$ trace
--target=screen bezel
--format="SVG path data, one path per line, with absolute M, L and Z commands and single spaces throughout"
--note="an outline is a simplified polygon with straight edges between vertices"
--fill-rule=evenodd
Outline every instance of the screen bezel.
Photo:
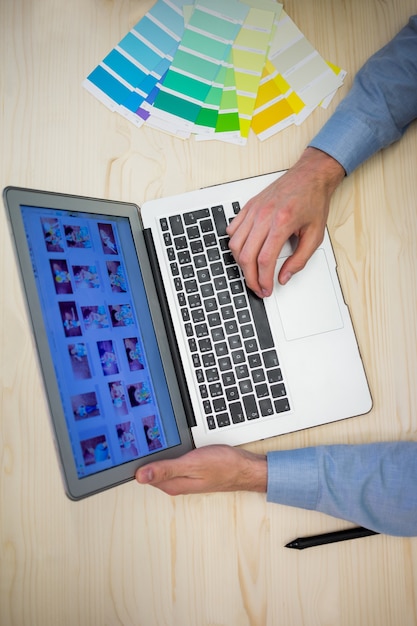
M 151 461 L 180 456 L 194 447 L 173 361 L 159 299 L 155 286 L 155 282 L 144 239 L 138 206 L 134 204 L 16 187 L 8 187 L 3 191 L 4 203 L 7 211 L 26 300 L 27 308 L 32 327 L 48 403 L 54 438 L 57 450 L 66 492 L 70 499 L 77 500 L 133 479 L 137 468 Z M 106 469 L 79 479 L 76 471 L 73 454 L 55 371 L 34 274 L 21 211 L 22 205 L 83 213 L 99 214 L 110 220 L 115 217 L 125 217 L 129 219 L 134 244 L 137 254 L 152 321 L 165 375 L 165 382 L 170 396 L 180 440 L 179 444 L 123 464 Z

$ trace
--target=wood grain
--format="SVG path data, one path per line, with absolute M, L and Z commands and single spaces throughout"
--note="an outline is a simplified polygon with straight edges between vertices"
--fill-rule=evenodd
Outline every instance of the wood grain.
M 1 385 L 0 442 L 0 626 L 310 626 L 412 626 L 417 624 L 417 540 L 379 536 L 294 554 L 282 545 L 299 535 L 336 530 L 347 525 L 324 515 L 267 504 L 263 495 L 242 493 L 172 498 L 133 482 L 76 504 L 65 498 L 50 432 L 47 406 L 4 213 L 0 210 L 0 315 Z M 346 82 L 328 111 L 317 110 L 306 122 L 262 143 L 252 136 L 246 147 L 178 140 L 147 128 L 139 129 L 107 110 L 80 87 L 83 79 L 154 2 L 150 1 L 86 0 L 0 0 L 0 186 L 15 185 L 140 202 L 147 199 L 227 180 L 289 167 L 347 91 L 355 72 L 370 54 L 390 39 L 417 9 L 417 0 L 288 0 L 284 8 L 322 54 L 348 71 Z M 253 444 L 247 448 L 258 451 L 317 444 L 417 438 L 417 251 L 417 125 L 413 125 L 402 141 L 374 157 L 344 182 L 335 195 L 328 223 L 339 266 L 338 271 L 350 306 L 374 399 L 374 409 L 366 416 Z

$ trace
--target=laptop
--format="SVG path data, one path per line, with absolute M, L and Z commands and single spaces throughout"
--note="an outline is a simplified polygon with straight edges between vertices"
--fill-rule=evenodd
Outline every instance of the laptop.
M 283 287 L 276 282 L 272 296 L 261 301 L 247 287 L 229 249 L 225 227 L 247 201 L 284 172 L 278 172 L 145 202 L 141 208 L 134 204 L 13 187 L 4 189 L 4 197 L 50 410 L 53 433 L 67 495 L 74 501 L 132 479 L 137 468 L 153 459 L 174 458 L 195 447 L 219 443 L 235 446 L 363 414 L 371 410 L 372 400 L 348 308 L 339 283 L 335 259 L 328 233 L 304 270 Z M 287 241 L 278 259 L 276 273 L 297 242 Z

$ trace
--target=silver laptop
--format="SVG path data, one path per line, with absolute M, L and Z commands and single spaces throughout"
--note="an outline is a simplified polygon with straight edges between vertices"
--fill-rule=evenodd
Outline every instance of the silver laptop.
M 18 188 L 6 188 L 4 194 L 50 408 L 52 423 L 67 494 L 75 500 L 132 479 L 137 468 L 152 458 L 173 458 L 194 447 L 217 443 L 237 445 L 366 413 L 373 405 L 348 309 L 337 276 L 335 259 L 327 231 L 323 242 L 304 269 L 283 288 L 277 282 L 272 296 L 262 301 L 246 288 L 241 272 L 229 250 L 225 227 L 245 203 L 281 173 L 274 173 L 144 203 L 140 210 L 136 205 Z M 277 271 L 293 248 L 294 242 L 287 242 L 277 262 Z

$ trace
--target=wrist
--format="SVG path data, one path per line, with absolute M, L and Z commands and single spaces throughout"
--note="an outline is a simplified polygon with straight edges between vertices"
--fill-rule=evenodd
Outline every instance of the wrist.
M 308 146 L 304 151 L 299 160 L 298 165 L 304 170 L 306 175 L 313 178 L 322 184 L 331 195 L 345 177 L 346 173 L 343 167 L 338 161 L 328 154 L 314 147 Z
M 266 455 L 252 453 L 241 449 L 243 464 L 240 474 L 241 490 L 251 491 L 255 492 L 266 493 L 267 489 L 267 459 Z

